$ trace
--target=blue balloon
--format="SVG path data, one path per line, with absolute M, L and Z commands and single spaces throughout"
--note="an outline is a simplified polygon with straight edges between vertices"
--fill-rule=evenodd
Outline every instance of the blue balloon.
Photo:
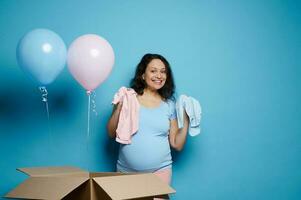
M 59 35 L 52 31 L 47 29 L 36 29 L 27 33 L 19 42 L 16 53 L 19 66 L 26 72 L 32 76 L 43 85 L 51 84 L 55 79 L 63 69 L 66 63 L 66 57 L 67 51 L 64 42 Z

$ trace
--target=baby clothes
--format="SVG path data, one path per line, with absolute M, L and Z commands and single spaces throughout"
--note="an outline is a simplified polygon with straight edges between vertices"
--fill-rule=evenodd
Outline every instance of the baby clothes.
M 184 110 L 185 110 L 189 118 L 189 133 L 191 136 L 195 136 L 199 134 L 200 134 L 201 128 L 200 129 L 201 113 L 201 107 L 199 101 L 198 101 L 192 97 L 189 97 L 185 95 L 181 95 L 177 101 L 176 105 L 177 115 L 178 124 L 179 128 L 182 128 L 184 123 L 183 117 L 184 119 Z
M 116 104 L 120 102 L 122 103 L 122 105 L 119 118 L 118 126 L 116 130 L 116 141 L 123 144 L 130 144 L 132 135 L 136 133 L 138 129 L 139 119 L 139 108 L 140 106 L 138 100 L 136 96 L 137 95 L 135 91 L 131 88 L 121 87 L 117 93 L 114 96 L 113 104 Z

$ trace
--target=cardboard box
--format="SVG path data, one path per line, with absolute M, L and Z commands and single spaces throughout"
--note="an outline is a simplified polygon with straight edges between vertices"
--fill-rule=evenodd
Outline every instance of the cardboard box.
M 34 168 L 19 168 L 18 170 L 29 175 L 30 177 L 6 195 L 5 198 L 36 199 L 59 199 L 70 200 L 68 199 L 77 200 L 77 199 L 84 200 L 110 200 L 133 199 L 149 200 L 155 197 L 168 198 L 168 194 L 175 193 L 175 190 L 165 183 L 155 175 L 151 173 L 134 173 L 130 174 L 109 172 L 99 173 L 92 173 L 73 167 L 36 167 Z

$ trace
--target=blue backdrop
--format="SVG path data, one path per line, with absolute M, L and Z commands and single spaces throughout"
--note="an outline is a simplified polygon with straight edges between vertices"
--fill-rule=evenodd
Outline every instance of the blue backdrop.
M 301 112 L 300 108 L 301 42 L 301 2 L 292 0 L 282 1 L 278 0 L 266 1 L 255 0 L 243 1 L 234 0 L 226 1 L 192 1 L 154 0 L 150 1 L 134 0 L 105 0 L 91 1 L 57 0 L 49 1 L 27 0 L 0 0 L 0 7 L 0 181 L 0 197 L 27 178 L 14 170 L 19 167 L 72 165 L 91 171 L 113 171 L 117 154 L 117 144 L 108 139 L 105 127 L 111 111 L 110 103 L 115 92 L 123 85 L 127 85 L 134 72 L 135 67 L 142 55 L 148 52 L 163 54 L 170 62 L 175 76 L 178 95 L 184 93 L 199 99 L 203 110 L 201 135 L 195 138 L 189 137 L 184 150 L 174 155 L 173 186 L 177 191 L 173 199 L 193 199 L 220 200 L 237 199 L 252 200 L 256 199 L 293 200 L 301 199 Z M 71 76 L 66 68 L 48 88 L 49 96 L 50 124 L 48 123 L 45 106 L 36 85 L 17 65 L 15 53 L 18 41 L 27 32 L 36 28 L 46 28 L 54 31 L 60 35 L 68 47 L 74 39 L 83 34 L 92 33 L 100 35 L 110 42 L 115 52 L 116 62 L 110 76 L 96 91 L 97 95 L 95 99 L 98 116 L 91 114 L 91 129 L 89 141 L 87 141 L 87 97 L 84 90 Z M 52 136 L 48 133 L 48 125 L 50 125 Z

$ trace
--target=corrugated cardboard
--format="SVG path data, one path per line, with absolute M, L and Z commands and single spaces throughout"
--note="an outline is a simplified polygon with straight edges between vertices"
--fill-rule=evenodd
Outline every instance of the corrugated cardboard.
M 7 194 L 5 198 L 34 199 L 47 199 L 56 200 L 60 199 L 69 200 L 111 200 L 134 199 L 142 199 L 140 200 L 152 199 L 155 197 L 161 197 L 168 198 L 168 194 L 175 193 L 175 190 L 151 173 L 142 173 L 130 174 L 109 172 L 105 173 L 90 173 L 75 167 L 37 167 L 33 168 L 19 168 L 18 170 L 30 176 L 29 178 Z

